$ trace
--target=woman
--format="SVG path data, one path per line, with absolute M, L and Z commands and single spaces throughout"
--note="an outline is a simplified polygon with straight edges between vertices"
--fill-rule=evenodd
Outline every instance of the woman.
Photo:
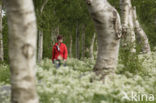
M 62 44 L 63 40 L 63 38 L 60 34 L 57 38 L 57 43 L 53 46 L 52 55 L 52 61 L 56 66 L 56 68 L 59 68 L 61 65 L 63 61 L 64 63 L 64 67 L 65 65 L 65 63 L 67 59 L 68 53 L 66 45 L 63 43 Z

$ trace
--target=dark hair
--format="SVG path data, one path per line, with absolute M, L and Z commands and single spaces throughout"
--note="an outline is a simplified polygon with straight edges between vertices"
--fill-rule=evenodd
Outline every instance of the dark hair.
M 60 35 L 58 35 L 57 38 L 57 40 L 60 40 L 64 38 Z

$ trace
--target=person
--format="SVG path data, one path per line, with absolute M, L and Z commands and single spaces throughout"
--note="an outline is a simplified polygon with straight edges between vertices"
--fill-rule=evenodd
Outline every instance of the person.
M 61 42 L 63 42 L 63 37 L 60 35 L 58 35 L 57 39 L 57 43 L 53 46 L 52 55 L 52 61 L 55 65 L 57 69 L 58 68 L 63 64 L 65 67 L 66 63 L 66 62 L 68 54 L 67 48 L 65 44 Z

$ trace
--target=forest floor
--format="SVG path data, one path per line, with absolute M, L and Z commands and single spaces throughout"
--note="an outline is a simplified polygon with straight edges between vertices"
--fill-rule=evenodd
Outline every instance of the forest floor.
M 96 60 L 86 59 L 82 60 L 78 60 L 73 58 L 69 58 L 67 62 L 67 67 L 62 67 L 58 69 L 55 68 L 50 59 L 44 59 L 41 64 L 37 65 L 36 70 L 37 79 L 36 83 L 37 85 L 37 89 L 40 99 L 40 103 L 156 103 L 156 52 L 151 53 L 153 54 L 147 55 L 138 55 L 139 60 L 136 59 L 124 61 L 119 59 L 119 63 L 114 75 L 108 75 L 105 79 L 105 83 L 99 81 L 97 76 L 93 81 L 92 78 L 96 76 L 92 70 Z M 0 103 L 10 103 L 10 88 L 9 77 L 10 73 L 9 70 L 9 66 L 5 64 L 0 64 Z

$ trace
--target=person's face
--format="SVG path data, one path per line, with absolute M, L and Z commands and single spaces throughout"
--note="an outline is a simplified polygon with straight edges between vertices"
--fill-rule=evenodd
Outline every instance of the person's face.
M 58 42 L 61 43 L 63 42 L 63 39 L 59 39 Z

